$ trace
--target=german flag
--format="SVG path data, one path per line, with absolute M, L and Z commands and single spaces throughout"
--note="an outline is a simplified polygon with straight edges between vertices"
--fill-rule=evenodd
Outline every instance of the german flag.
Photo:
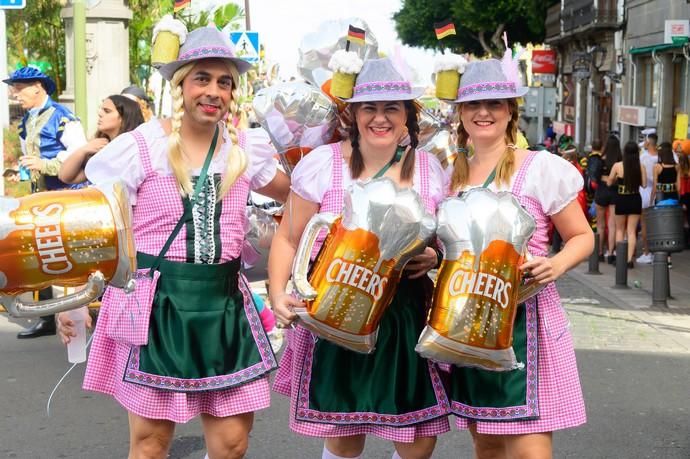
M 449 18 L 447 20 L 435 23 L 434 24 L 435 31 L 438 41 L 450 35 L 456 35 L 456 31 L 453 23 Z
M 174 0 L 174 6 L 173 10 L 175 14 L 176 13 L 190 6 L 191 4 L 191 0 Z
M 352 43 L 356 43 L 360 45 L 365 45 L 365 30 L 349 25 L 347 40 Z

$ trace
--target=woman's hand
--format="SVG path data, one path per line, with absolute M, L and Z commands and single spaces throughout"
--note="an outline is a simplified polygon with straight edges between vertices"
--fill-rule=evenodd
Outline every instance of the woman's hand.
M 274 314 L 278 322 L 278 328 L 284 328 L 290 325 L 293 321 L 297 319 L 297 315 L 293 312 L 295 307 L 305 307 L 304 303 L 288 293 L 282 293 L 271 299 L 271 303 Z
M 109 143 L 108 138 L 95 138 L 87 142 L 85 146 L 86 154 L 87 159 L 92 156 L 98 152 Z
M 413 279 L 418 278 L 426 274 L 430 270 L 436 267 L 438 261 L 436 253 L 431 247 L 426 247 L 423 253 L 417 255 L 410 260 L 405 267 L 408 274 L 408 278 Z
M 534 257 L 529 261 L 521 265 L 519 269 L 535 279 L 538 283 L 545 284 L 557 280 L 565 271 L 565 267 L 561 265 L 558 261 L 553 258 L 545 257 Z
M 56 314 L 56 322 L 58 335 L 62 343 L 66 345 L 70 343 L 72 337 L 76 337 L 76 332 L 74 329 L 74 322 L 70 317 L 70 312 L 63 312 Z M 90 329 L 92 328 L 92 320 L 87 307 L 83 307 L 76 310 L 84 315 L 86 327 Z

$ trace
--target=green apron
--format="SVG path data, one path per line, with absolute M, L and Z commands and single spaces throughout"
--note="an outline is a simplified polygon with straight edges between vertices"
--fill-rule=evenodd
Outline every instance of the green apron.
M 537 385 L 538 370 L 537 347 L 537 333 L 536 296 L 535 299 L 522 304 L 518 308 L 514 324 L 513 347 L 517 360 L 526 364 L 524 368 L 503 372 L 464 367 L 452 366 L 450 376 L 447 382 L 448 394 L 451 401 L 451 412 L 460 416 L 482 421 L 504 421 L 539 418 L 539 411 Z
M 391 304 L 383 315 L 379 328 L 375 350 L 370 354 L 363 354 L 345 349 L 324 339 L 312 341 L 305 360 L 300 384 L 296 416 L 299 420 L 337 424 L 374 424 L 403 426 L 431 420 L 447 413 L 448 402 L 436 367 L 413 351 L 418 337 L 425 323 L 426 292 L 430 291 L 431 286 L 428 278 L 416 280 L 403 279 Z

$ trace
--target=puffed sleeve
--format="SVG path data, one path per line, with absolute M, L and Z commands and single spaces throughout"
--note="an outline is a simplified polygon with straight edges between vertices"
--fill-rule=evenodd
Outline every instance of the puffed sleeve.
M 103 182 L 110 181 L 116 178 L 123 182 L 129 193 L 131 205 L 136 205 L 137 190 L 146 177 L 145 171 L 141 162 L 136 141 L 132 134 L 125 133 L 116 137 L 88 161 L 85 168 L 85 173 L 89 181 L 96 185 Z
M 564 209 L 569 203 L 575 199 L 582 188 L 584 183 L 582 175 L 576 167 L 563 158 L 545 151 L 538 153 L 530 167 L 523 190 L 526 195 L 533 197 L 541 203 L 542 209 L 546 215 L 553 215 Z
M 275 157 L 276 151 L 270 142 L 270 139 L 267 132 L 261 128 L 254 128 L 245 131 L 246 140 L 245 149 L 248 159 L 248 165 L 246 173 L 250 181 L 250 186 L 253 191 L 259 189 L 269 184 L 276 174 L 277 168 Z
M 450 178 L 448 171 L 444 169 L 439 160 L 433 155 L 427 152 L 429 168 L 429 189 L 430 195 L 436 206 L 447 196 Z
M 328 189 L 332 174 L 333 160 L 333 152 L 330 145 L 325 145 L 317 148 L 301 159 L 291 174 L 291 190 L 302 198 L 315 203 L 321 203 L 324 195 Z

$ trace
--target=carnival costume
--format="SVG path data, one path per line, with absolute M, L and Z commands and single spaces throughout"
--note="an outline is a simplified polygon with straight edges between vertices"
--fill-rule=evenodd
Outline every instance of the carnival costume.
M 420 437 L 437 435 L 449 431 L 447 415 L 448 404 L 437 367 L 414 352 L 414 347 L 425 322 L 431 290 L 431 281 L 427 276 L 417 279 L 403 278 L 391 303 L 381 319 L 375 350 L 369 354 L 359 354 L 317 337 L 299 324 L 288 332 L 288 342 L 274 385 L 274 390 L 291 398 L 290 426 L 293 431 L 305 435 L 319 437 L 339 437 L 370 434 L 390 441 L 411 442 Z M 344 192 L 353 181 L 348 163 L 343 158 L 340 142 L 317 148 L 299 162 L 292 174 L 292 192 L 310 202 L 318 203 L 320 212 L 341 213 L 344 205 Z M 444 198 L 447 182 L 442 167 L 437 159 L 423 150 L 416 150 L 413 188 L 420 196 L 428 212 L 435 213 L 436 206 Z M 357 79 L 353 98 L 345 101 L 356 102 L 367 100 L 405 100 L 414 98 L 410 85 L 397 74 L 366 78 L 368 65 L 373 61 L 367 61 Z M 323 243 L 323 235 L 318 239 L 312 254 L 313 259 Z M 379 59 L 381 65 L 391 71 L 388 59 Z
M 459 429 L 467 429 L 474 423 L 478 433 L 502 435 L 546 432 L 580 425 L 586 421 L 585 411 L 568 319 L 553 281 L 536 295 L 519 306 L 514 324 L 513 345 L 518 361 L 524 363 L 524 368 L 501 372 L 454 366 L 450 368 L 450 378 L 447 386 L 452 412 L 458 416 L 456 424 Z M 583 186 L 583 176 L 564 159 L 545 151 L 529 153 L 517 171 L 513 173 L 509 185 L 498 185 L 495 181 L 485 184 L 491 191 L 510 191 L 535 220 L 537 228 L 528 243 L 528 251 L 533 256 L 548 257 L 550 217 L 561 211 L 576 198 Z M 527 88 L 519 86 L 516 64 L 509 62 L 511 57 L 509 49 L 502 62 L 491 60 L 471 63 L 461 81 L 457 102 L 517 98 L 527 93 Z

